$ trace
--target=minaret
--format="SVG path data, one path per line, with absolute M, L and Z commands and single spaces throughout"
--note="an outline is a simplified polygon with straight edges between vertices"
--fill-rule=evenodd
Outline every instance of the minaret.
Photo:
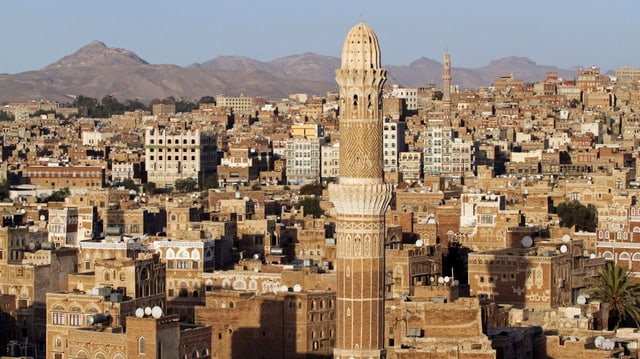
M 341 68 L 336 71 L 336 80 L 340 89 L 340 174 L 338 183 L 329 185 L 330 198 L 334 205 L 336 216 L 336 269 L 337 273 L 336 342 L 333 358 L 383 358 L 387 355 L 384 346 L 384 242 L 385 232 L 384 215 L 392 195 L 392 184 L 384 184 L 383 175 L 381 93 L 386 77 L 386 70 L 381 67 L 379 46 L 377 36 L 365 23 L 359 23 L 350 30 L 345 40 L 342 52 Z
M 444 58 L 443 77 L 442 75 L 443 83 L 443 101 L 444 125 L 446 127 L 452 127 L 451 116 L 451 106 L 452 102 L 450 97 L 451 81 L 450 54 L 447 50 L 444 54 Z

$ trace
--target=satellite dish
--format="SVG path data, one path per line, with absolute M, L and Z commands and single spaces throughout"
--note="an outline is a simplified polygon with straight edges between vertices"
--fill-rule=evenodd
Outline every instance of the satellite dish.
M 446 276 L 444 278 L 444 282 L 447 283 L 451 282 L 450 281 L 450 277 Z
M 256 253 L 256 254 L 253 255 L 253 258 L 256 260 L 260 259 L 260 255 Z
M 415 244 L 416 247 L 422 247 L 423 245 L 423 241 L 419 239 L 419 240 L 416 241 Z
M 602 349 L 609 350 L 611 350 L 615 348 L 615 341 L 609 339 L 605 339 L 602 343 Z
M 144 310 L 145 315 L 149 316 L 150 315 L 152 314 L 152 310 L 151 307 L 145 307 Z
M 529 236 L 524 236 L 521 241 L 521 243 L 524 248 L 528 248 L 532 246 L 533 244 L 533 239 Z
M 444 282 L 444 278 L 442 277 L 438 277 L 438 282 L 439 284 L 443 284 Z
M 39 221 L 44 221 L 46 217 L 44 216 L 46 215 L 40 215 L 39 219 L 41 220 Z
M 280 287 L 280 291 L 283 292 L 288 292 L 288 287 L 286 285 L 283 285 Z
M 454 281 L 453 279 L 453 285 L 455 286 L 459 286 L 459 280 L 455 279 Z
M 567 246 L 563 244 L 563 245 L 560 246 L 560 252 L 564 254 L 565 253 L 567 253 L 568 249 L 568 247 Z
M 566 234 L 562 236 L 562 241 L 566 243 L 571 241 L 571 237 L 567 234 Z
M 152 313 L 153 318 L 158 319 L 161 317 L 162 317 L 163 313 L 162 309 L 158 306 L 154 306 L 151 311 Z
M 603 344 L 605 340 L 606 339 L 602 336 L 597 336 L 594 340 L 594 345 L 598 348 L 603 348 Z
M 581 295 L 577 297 L 577 303 L 581 305 L 587 304 L 586 303 L 586 297 L 583 295 Z
M 430 283 L 435 283 L 436 280 L 434 276 L 431 276 L 430 279 Z
M 137 308 L 135 312 L 135 316 L 138 318 L 142 318 L 144 315 L 144 309 L 140 308 Z
M 296 292 L 301 292 L 302 289 L 300 285 L 299 284 L 295 284 L 293 287 L 293 291 Z

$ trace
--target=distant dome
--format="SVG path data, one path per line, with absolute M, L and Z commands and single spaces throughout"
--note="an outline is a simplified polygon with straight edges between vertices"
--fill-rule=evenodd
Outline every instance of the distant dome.
M 342 52 L 342 58 L 341 69 L 377 69 L 381 67 L 380 54 L 380 49 L 377 36 L 369 26 L 361 22 L 353 27 L 346 36 Z

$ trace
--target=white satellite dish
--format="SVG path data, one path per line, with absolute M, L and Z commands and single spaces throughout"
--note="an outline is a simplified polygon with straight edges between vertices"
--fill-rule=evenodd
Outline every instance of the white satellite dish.
M 158 319 L 163 316 L 163 312 L 160 306 L 154 306 L 151 311 L 153 313 L 151 314 L 153 318 Z
M 280 291 L 283 292 L 288 292 L 288 287 L 286 285 L 283 285 L 280 287 Z
M 145 307 L 144 310 L 145 315 L 149 316 L 150 315 L 152 314 L 152 310 L 151 307 Z
M 253 259 L 257 260 L 260 259 L 260 255 L 256 253 L 256 254 L 253 255 Z
M 46 215 L 40 215 L 39 219 L 41 220 L 39 221 L 44 221 L 46 217 L 44 216 Z
M 563 245 L 560 246 L 560 252 L 564 254 L 565 253 L 567 253 L 568 249 L 568 247 L 567 246 L 563 244 Z
M 524 248 L 528 248 L 532 246 L 533 244 L 533 239 L 529 236 L 524 236 L 521 241 L 521 243 Z
M 135 316 L 138 318 L 140 318 L 144 317 L 144 309 L 140 308 L 137 308 L 135 312 Z
M 451 279 L 449 278 L 451 277 L 445 276 L 444 278 L 444 282 L 447 283 L 449 283 Z
M 602 336 L 597 336 L 594 340 L 594 345 L 598 348 L 603 348 L 603 344 L 605 340 L 606 339 Z
M 577 303 L 581 305 L 587 304 L 586 303 L 586 297 L 583 295 L 581 295 L 577 297 Z
M 300 285 L 299 284 L 295 284 L 293 287 L 293 291 L 296 292 L 301 292 L 302 289 Z
M 611 350 L 615 348 L 615 341 L 609 339 L 605 339 L 602 343 L 602 349 L 607 350 Z
M 439 284 L 443 284 L 444 282 L 444 278 L 442 277 L 438 277 L 438 282 Z
M 593 253 L 592 252 L 589 256 L 590 259 L 595 259 L 596 257 L 597 256 Z
M 423 241 L 419 239 L 415 242 L 415 246 L 418 247 L 422 247 L 423 245 Z
M 459 286 L 459 280 L 455 279 L 454 281 L 453 279 L 453 285 L 455 286 Z
M 566 234 L 562 236 L 562 241 L 566 243 L 571 241 L 571 237 L 567 234 Z

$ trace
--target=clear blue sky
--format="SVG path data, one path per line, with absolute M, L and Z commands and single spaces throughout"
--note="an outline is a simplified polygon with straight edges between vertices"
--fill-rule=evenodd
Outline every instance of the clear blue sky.
M 82 0 L 5 0 L 0 5 L 0 73 L 15 73 L 39 69 L 75 51 L 93 40 L 100 40 L 110 47 L 127 48 L 152 64 L 167 63 L 186 66 L 196 62 L 204 62 L 221 55 L 242 55 L 265 61 L 285 56 L 307 52 L 339 57 L 345 35 L 354 24 L 363 21 L 370 25 L 379 37 L 384 65 L 406 65 L 423 56 L 442 61 L 443 51 L 451 51 L 453 67 L 480 67 L 492 60 L 511 55 L 527 57 L 542 65 L 554 65 L 564 68 L 596 65 L 605 70 L 614 70 L 618 66 L 640 66 L 640 49 L 638 38 L 640 34 L 640 2 L 636 0 L 622 0 L 613 2 L 582 0 L 493 1 L 489 0 L 429 0 L 393 1 L 326 0 L 318 1 L 282 0 L 208 1 L 118 0 L 104 1 Z

